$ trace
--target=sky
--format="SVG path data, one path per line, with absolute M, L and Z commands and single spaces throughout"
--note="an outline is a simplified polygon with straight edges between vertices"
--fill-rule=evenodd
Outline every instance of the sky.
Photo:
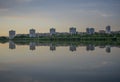
M 15 30 L 17 34 L 29 33 L 29 29 L 33 28 L 36 29 L 36 32 L 44 33 L 45 32 L 49 32 L 49 29 L 53 27 L 57 29 L 55 30 L 58 32 L 69 32 L 69 28 L 72 27 L 76 27 L 79 32 L 85 31 L 87 27 L 94 27 L 96 31 L 103 30 L 105 30 L 106 25 L 110 25 L 112 30 L 115 31 L 116 31 L 120 30 L 120 0 L 0 0 L 0 36 L 8 36 L 8 31 L 11 30 Z

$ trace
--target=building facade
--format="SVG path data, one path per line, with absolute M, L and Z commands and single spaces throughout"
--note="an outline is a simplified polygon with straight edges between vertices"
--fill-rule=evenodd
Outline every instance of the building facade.
M 86 33 L 89 34 L 94 34 L 95 33 L 95 29 L 93 28 L 86 28 Z
M 106 26 L 106 33 L 109 33 L 107 34 L 111 33 L 111 26 Z
M 70 30 L 70 34 L 76 34 L 77 32 L 76 33 L 76 28 L 75 27 L 71 27 Z
M 105 34 L 105 30 L 99 30 L 100 35 L 101 34 Z
M 16 33 L 14 30 L 10 30 L 9 33 L 9 39 L 13 39 L 15 37 Z
M 51 28 L 50 31 L 50 35 L 56 34 L 56 29 L 55 28 Z
M 35 29 L 30 29 L 29 33 L 29 37 L 36 37 L 36 33 Z

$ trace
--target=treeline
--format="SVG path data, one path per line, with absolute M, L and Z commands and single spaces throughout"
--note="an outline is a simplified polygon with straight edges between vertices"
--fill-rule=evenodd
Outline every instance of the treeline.
M 29 35 L 25 36 L 26 35 L 17 36 L 13 37 L 15 38 L 11 40 L 22 41 L 30 41 L 28 40 L 33 41 L 31 40 L 35 41 L 39 41 L 37 40 L 42 41 L 118 41 L 116 42 L 120 41 L 120 34 L 100 34 L 96 33 L 94 34 L 71 34 L 73 35 L 67 34 L 59 34 L 58 36 L 58 34 L 50 36 L 42 36 L 31 38 L 30 39 Z M 9 38 L 7 37 L 1 36 L 0 39 L 0 41 L 9 41 Z
M 47 41 L 45 40 L 50 41 L 120 41 L 120 34 L 71 34 L 73 35 L 68 34 L 64 35 L 65 34 L 59 34 L 59 35 L 45 36 L 41 36 L 33 38 L 31 38 L 28 36 L 17 36 L 12 40 L 44 40 Z
M 1 36 L 0 39 L 0 43 L 4 43 L 8 42 L 9 38 L 8 40 L 8 37 Z
M 8 37 L 2 36 L 0 36 L 0 40 L 4 40 L 9 38 Z

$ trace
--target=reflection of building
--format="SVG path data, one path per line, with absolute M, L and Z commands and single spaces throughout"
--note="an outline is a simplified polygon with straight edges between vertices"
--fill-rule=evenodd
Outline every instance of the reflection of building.
M 35 50 L 36 49 L 35 46 L 36 48 L 36 43 L 34 42 L 30 42 L 29 47 L 30 45 L 30 50 Z
M 50 50 L 53 51 L 57 50 L 56 49 L 56 46 L 52 44 L 50 46 Z
M 13 39 L 14 38 L 16 34 L 14 30 L 10 30 L 9 33 L 9 39 Z
M 110 26 L 106 26 L 106 33 L 111 33 L 111 27 Z
M 9 49 L 15 49 L 16 47 L 15 43 L 13 41 L 9 41 Z
M 50 31 L 50 35 L 56 34 L 56 32 L 55 28 L 51 28 Z
M 74 51 L 76 51 L 76 46 L 74 45 L 70 45 L 70 46 L 69 50 L 73 52 Z
M 95 46 L 90 44 L 86 46 L 86 50 L 88 51 L 91 50 L 91 51 L 95 50 Z
M 89 34 L 94 34 L 95 32 L 94 28 L 86 28 L 86 33 Z
M 76 33 L 76 28 L 75 27 L 71 27 L 70 30 L 70 34 L 76 34 L 77 32 Z
M 29 37 L 36 37 L 35 29 L 30 29 L 29 33 Z
M 111 52 L 111 48 L 108 44 L 108 46 L 106 46 L 106 52 L 109 53 Z

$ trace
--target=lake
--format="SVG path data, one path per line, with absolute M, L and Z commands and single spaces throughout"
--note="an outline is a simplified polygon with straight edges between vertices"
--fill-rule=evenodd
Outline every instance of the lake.
M 69 44 L 64 43 L 64 44 L 44 43 L 40 43 L 32 42 L 24 44 L 20 43 L 15 43 L 12 41 L 10 41 L 6 43 L 0 43 L 0 82 L 120 82 L 120 45 L 112 45 L 106 44 L 106 45 L 80 44 L 79 45 Z

